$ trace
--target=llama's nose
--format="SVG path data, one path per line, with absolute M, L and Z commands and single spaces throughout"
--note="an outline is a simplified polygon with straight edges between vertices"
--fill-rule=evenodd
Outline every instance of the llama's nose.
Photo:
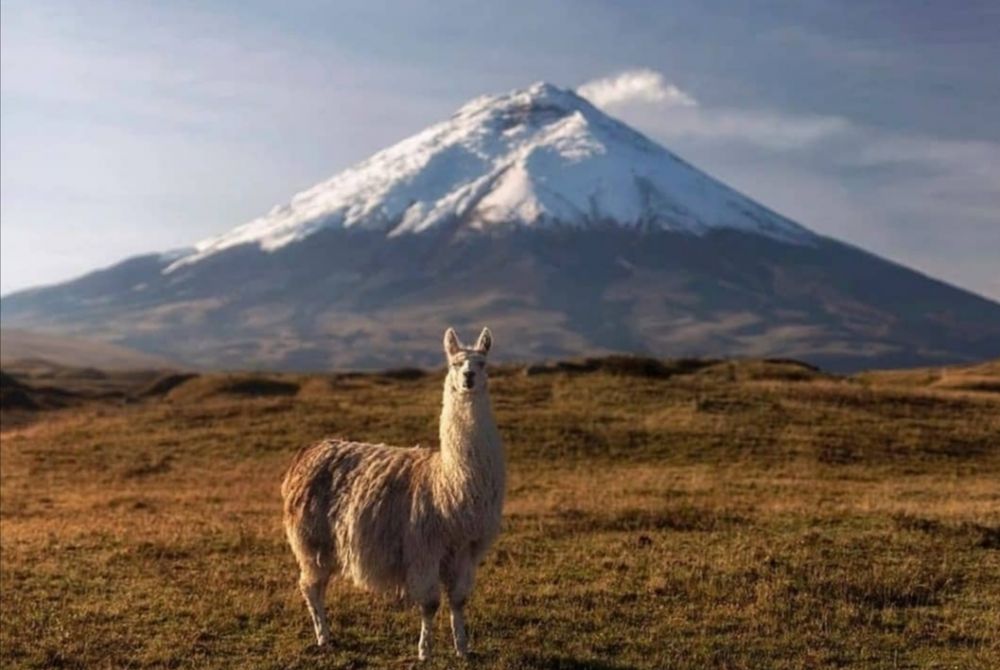
M 475 373 L 472 371 L 466 371 L 463 373 L 464 377 L 464 381 L 466 388 L 472 388 L 474 381 Z

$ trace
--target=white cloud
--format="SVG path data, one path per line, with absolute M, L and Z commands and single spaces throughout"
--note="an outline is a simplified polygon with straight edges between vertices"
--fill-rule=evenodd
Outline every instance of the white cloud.
M 630 123 L 648 129 L 652 128 L 657 136 L 668 139 L 693 138 L 708 141 L 749 143 L 771 149 L 790 149 L 816 143 L 846 130 L 851 126 L 847 120 L 835 116 L 795 115 L 770 110 L 709 107 L 700 104 L 693 96 L 668 81 L 661 73 L 648 69 L 626 71 L 613 76 L 593 80 L 580 86 L 577 91 L 597 106 L 618 116 Z
M 579 87 L 577 92 L 600 108 L 638 102 L 643 103 L 654 103 L 667 106 L 695 107 L 699 104 L 692 96 L 674 85 L 667 82 L 661 73 L 648 69 L 636 69 L 622 72 L 614 76 L 593 80 Z
M 850 123 L 839 117 L 807 115 L 791 115 L 768 110 L 702 109 L 664 115 L 658 124 L 661 135 L 668 138 L 690 138 L 718 142 L 737 142 L 753 144 L 766 148 L 777 150 L 794 149 L 820 142 L 849 129 Z M 656 119 L 649 119 L 654 124 Z

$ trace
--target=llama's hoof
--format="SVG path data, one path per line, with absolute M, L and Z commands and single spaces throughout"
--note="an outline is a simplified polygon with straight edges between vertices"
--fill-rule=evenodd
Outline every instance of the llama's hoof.
M 306 652 L 310 655 L 321 656 L 331 653 L 333 650 L 333 645 L 328 641 L 323 643 L 317 643 L 309 645 Z

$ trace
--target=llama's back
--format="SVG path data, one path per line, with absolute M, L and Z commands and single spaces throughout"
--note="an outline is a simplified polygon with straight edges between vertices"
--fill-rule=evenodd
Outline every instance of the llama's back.
M 330 440 L 307 447 L 297 454 L 285 476 L 282 486 L 285 526 L 289 541 L 301 564 L 311 564 L 325 571 L 338 569 L 360 586 L 379 591 L 397 591 L 405 588 L 407 557 L 426 550 L 421 546 L 423 537 L 432 536 L 436 522 L 429 485 L 430 471 L 437 453 L 426 449 L 394 447 L 336 440 Z

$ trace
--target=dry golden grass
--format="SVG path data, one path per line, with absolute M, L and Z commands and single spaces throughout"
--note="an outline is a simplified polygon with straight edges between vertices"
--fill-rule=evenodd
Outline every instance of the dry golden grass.
M 747 362 L 654 370 L 632 367 L 525 375 L 514 369 L 497 370 L 491 388 L 511 459 L 504 534 L 484 566 L 469 609 L 474 668 L 617 668 L 1000 667 L 1000 394 L 871 375 L 858 380 L 829 377 L 788 363 Z M 295 564 L 281 534 L 278 481 L 294 449 L 321 436 L 340 435 L 399 443 L 435 443 L 441 376 L 398 372 L 392 375 L 281 376 L 207 375 L 133 403 L 98 401 L 16 422 L 4 421 L 0 467 L 0 661 L 3 667 L 172 668 L 314 668 L 406 667 L 414 657 L 418 618 L 410 609 L 336 583 L 327 595 L 336 649 L 323 655 L 314 650 L 308 618 L 295 586 Z M 456 667 L 446 655 L 446 618 L 441 617 L 439 656 L 429 667 Z

